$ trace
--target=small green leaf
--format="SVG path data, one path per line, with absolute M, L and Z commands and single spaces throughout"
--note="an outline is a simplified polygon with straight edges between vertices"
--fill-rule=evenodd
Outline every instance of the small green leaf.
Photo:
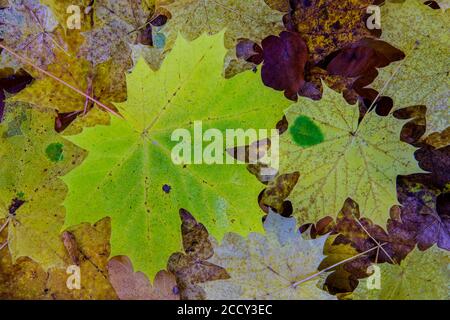
M 322 132 L 319 127 L 315 124 L 313 120 L 306 116 L 299 116 L 295 121 L 294 125 L 290 128 L 290 132 L 293 140 L 296 144 L 302 147 L 308 147 L 316 145 L 322 143 L 324 140 L 324 136 Z
M 53 143 L 49 145 L 48 146 L 45 151 L 48 158 L 50 160 L 53 162 L 58 162 L 63 160 L 64 159 L 63 152 L 63 144 L 59 143 Z

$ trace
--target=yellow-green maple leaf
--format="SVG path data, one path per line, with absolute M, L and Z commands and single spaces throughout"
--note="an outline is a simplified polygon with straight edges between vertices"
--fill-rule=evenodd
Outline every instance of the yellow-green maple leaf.
M 380 289 L 369 288 L 367 279 L 361 280 L 357 288 L 353 294 L 353 298 L 359 300 L 447 300 L 450 298 L 448 285 L 450 280 L 449 265 L 450 261 L 450 257 L 447 251 L 438 248 L 435 246 L 421 253 L 416 247 L 399 265 L 386 264 L 378 265 L 380 269 Z
M 54 130 L 54 113 L 50 111 L 40 111 L 25 104 L 15 103 L 8 103 L 6 116 L 0 127 L 0 160 L 2 164 L 0 168 L 0 218 L 10 219 L 8 231 L 8 246 L 14 261 L 21 256 L 28 256 L 46 268 L 63 264 L 64 248 L 59 240 L 60 233 L 64 217 L 64 209 L 62 205 L 67 189 L 58 176 L 63 175 L 80 163 L 83 151 L 61 137 Z M 11 205 L 15 199 L 25 202 L 11 215 Z
M 159 71 L 154 71 L 141 59 L 131 74 L 127 76 L 128 98 L 127 102 L 115 104 L 125 119 L 111 118 L 111 125 L 85 129 L 82 134 L 66 138 L 88 151 L 89 155 L 82 165 L 64 177 L 64 181 L 69 185 L 69 193 L 64 204 L 67 208 L 66 225 L 73 225 L 85 221 L 94 222 L 105 216 L 112 217 L 112 255 L 128 255 L 137 270 L 144 271 L 151 279 L 160 270 L 164 268 L 171 253 L 181 250 L 180 218 L 177 211 L 182 208 L 198 213 L 197 219 L 215 236 L 221 238 L 225 232 L 232 230 L 243 235 L 261 228 L 258 202 L 258 182 L 248 174 L 244 165 L 217 165 L 197 164 L 175 165 L 171 158 L 171 150 L 178 143 L 171 140 L 174 129 L 183 128 L 193 132 L 193 122 L 197 120 L 203 121 L 203 129 L 215 128 L 224 133 L 226 129 L 274 128 L 282 110 L 290 104 L 282 95 L 262 85 L 259 73 L 247 72 L 227 81 L 221 74 L 225 50 L 223 43 L 224 33 L 211 36 L 203 36 L 191 43 L 180 37 Z
M 424 104 L 427 108 L 427 127 L 426 136 L 434 132 L 440 132 L 448 127 L 450 116 L 449 100 L 450 96 L 450 80 L 449 76 L 450 68 L 450 34 L 448 30 L 450 23 L 450 11 L 434 10 L 419 0 L 409 0 L 402 3 L 388 2 L 381 7 L 382 27 L 383 32 L 381 39 L 403 50 L 406 55 L 405 59 L 380 70 L 379 75 L 372 86 L 384 95 L 391 97 L 394 101 L 395 109 Z
M 392 116 L 381 117 L 372 112 L 367 114 L 359 124 L 359 109 L 357 105 L 349 105 L 342 96 L 325 86 L 322 101 L 315 101 L 305 98 L 301 98 L 285 112 L 289 125 L 288 131 L 280 137 L 280 173 L 300 172 L 300 179 L 287 199 L 291 201 L 294 209 L 294 214 L 298 219 L 300 224 L 314 222 L 326 216 L 335 216 L 343 206 L 345 199 L 352 198 L 359 204 L 362 214 L 381 226 L 386 224 L 391 206 L 397 204 L 396 181 L 397 175 L 405 175 L 423 171 L 418 166 L 413 154 L 416 149 L 410 145 L 400 141 L 400 132 L 405 121 L 396 119 Z

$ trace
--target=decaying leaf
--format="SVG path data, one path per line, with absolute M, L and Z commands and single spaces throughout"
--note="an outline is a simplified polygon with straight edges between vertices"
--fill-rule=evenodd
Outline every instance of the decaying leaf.
M 112 108 L 112 102 L 123 102 L 126 98 L 126 87 L 125 72 L 131 65 L 131 59 L 127 65 L 116 65 L 111 60 L 95 66 L 84 59 L 57 53 L 58 62 L 48 66 L 48 71 L 63 81 Z M 65 113 L 65 118 L 73 114 L 77 116 L 75 122 L 66 133 L 78 133 L 83 127 L 109 123 L 109 114 L 90 100 L 74 91 L 66 85 L 47 76 L 36 73 L 36 79 L 32 84 L 10 99 L 12 101 L 28 102 L 37 106 L 56 110 L 60 113 Z M 78 34 L 66 38 L 72 43 L 72 52 L 76 52 L 82 40 Z
M 180 215 L 182 221 L 181 230 L 183 241 L 184 253 L 177 252 L 171 255 L 168 264 L 168 269 L 176 275 L 179 290 L 180 290 L 181 299 L 186 300 L 198 300 L 205 299 L 205 292 L 199 284 L 204 282 L 230 278 L 225 269 L 206 261 L 214 255 L 213 247 L 209 238 L 208 232 L 202 224 L 197 222 L 193 216 L 185 210 L 181 208 Z
M 329 61 L 326 65 L 326 73 L 317 67 L 311 69 L 307 77 L 309 81 L 319 88 L 321 88 L 320 78 L 329 86 L 337 92 L 342 92 L 346 101 L 352 104 L 363 99 L 374 100 L 377 94 L 375 90 L 366 88 L 378 75 L 376 68 L 384 68 L 392 62 L 405 58 L 403 52 L 391 45 L 385 42 L 373 39 L 365 38 L 333 53 L 324 60 Z M 382 114 L 377 107 L 376 111 L 379 115 L 385 115 L 389 113 L 390 109 Z
M 271 36 L 265 38 L 262 42 L 263 57 L 264 61 L 261 73 L 264 84 L 272 88 L 285 91 L 285 96 L 296 101 L 297 94 L 304 85 L 304 70 L 308 57 L 308 51 L 305 43 L 299 34 L 283 31 L 279 37 Z M 285 59 L 280 59 L 281 56 Z
M 392 234 L 398 234 L 398 238 L 410 238 L 414 239 L 420 250 L 425 250 L 435 244 L 440 248 L 450 251 L 450 218 L 449 213 L 445 208 L 445 203 L 448 196 L 448 180 L 444 181 L 444 186 L 440 188 L 438 182 L 433 179 L 433 175 L 445 176 L 439 169 L 438 164 L 433 168 L 426 168 L 433 170 L 430 174 L 401 177 L 397 178 L 397 188 L 398 196 L 401 206 L 393 209 L 395 214 L 393 219 L 388 222 L 388 231 Z M 437 164 L 439 159 L 448 159 L 448 153 L 450 148 L 447 147 L 447 156 L 438 154 L 431 158 Z M 420 164 L 423 165 L 421 160 Z
M 276 177 L 276 178 L 273 182 L 269 183 L 267 188 L 263 192 L 261 199 L 261 204 L 270 206 L 277 212 L 282 213 L 284 201 L 290 194 L 299 180 L 300 174 L 297 172 L 287 174 L 282 174 Z
M 417 245 L 420 250 L 426 250 L 436 244 L 443 249 L 448 250 L 449 242 L 449 226 L 448 215 L 437 211 L 436 190 L 417 182 L 424 179 L 424 174 L 398 178 L 398 196 L 402 206 L 394 206 L 391 210 L 391 217 L 388 221 L 386 231 L 368 219 L 361 216 L 358 205 L 352 199 L 347 199 L 336 220 L 324 219 L 311 227 L 310 232 L 313 237 L 329 233 L 336 234 L 334 240 L 328 248 L 334 251 L 342 252 L 346 246 L 350 245 L 360 253 L 367 252 L 365 255 L 344 264 L 328 277 L 326 283 L 339 293 L 350 292 L 355 288 L 355 279 L 368 277 L 367 271 L 372 263 L 383 263 L 400 264 Z M 366 252 L 374 248 L 378 249 Z
M 60 61 L 66 62 L 48 66 L 50 71 L 61 79 L 84 91 L 89 95 L 102 98 L 105 103 L 109 103 L 112 101 L 123 101 L 126 96 L 125 91 L 125 73 L 119 74 L 114 78 L 114 66 L 110 63 L 106 63 L 96 68 L 92 68 L 87 61 L 80 59 L 61 57 Z M 83 110 L 86 102 L 86 98 L 78 94 L 66 86 L 48 77 L 43 77 L 21 92 L 13 97 L 12 101 L 25 101 L 40 106 L 57 110 L 60 112 L 71 112 Z M 89 107 L 92 102 L 88 100 Z M 104 76 L 108 74 L 109 78 Z
M 317 273 L 318 267 L 324 257 L 322 253 L 326 237 L 313 240 L 304 240 L 296 229 L 296 223 L 294 218 L 284 218 L 271 212 L 264 223 L 266 235 L 252 233 L 246 239 L 236 234 L 230 233 L 225 236 L 221 244 L 214 248 L 215 254 L 209 261 L 225 268 L 229 274 L 231 278 L 227 280 L 218 280 L 205 283 L 201 285 L 205 290 L 208 299 L 270 299 L 274 300 L 283 299 L 292 300 L 327 299 L 331 300 L 336 298 L 319 287 L 320 276 L 312 276 Z
M 74 263 L 68 253 L 61 252 L 64 263 L 58 268 L 45 269 L 41 265 L 29 258 L 22 257 L 13 262 L 7 250 L 0 251 L 0 299 L 65 300 L 69 299 L 78 300 L 89 300 L 116 299 L 117 297 L 109 281 L 108 274 L 106 269 L 109 252 L 110 222 L 108 218 L 91 225 L 83 224 L 70 230 L 78 251 L 79 261 L 80 288 L 70 287 L 68 283 L 73 285 L 70 277 L 75 275 Z M 4 237 L 0 234 L 0 241 L 5 241 Z M 61 245 L 62 241 L 54 240 Z
M 324 245 L 324 255 L 327 257 L 320 263 L 319 270 L 325 269 L 337 264 L 335 268 L 328 270 L 330 271 L 326 279 L 325 283 L 327 290 L 331 293 L 343 293 L 352 292 L 356 287 L 358 283 L 354 275 L 346 269 L 347 263 L 338 264 L 347 259 L 351 259 L 359 253 L 350 244 L 334 243 L 337 236 L 329 236 Z M 350 262 L 354 264 L 355 260 Z
M 449 145 L 450 145 L 450 127 L 447 127 L 446 129 L 441 132 L 436 132 L 431 134 L 424 139 L 425 143 L 432 146 L 437 149 L 445 147 Z
M 316 100 L 320 99 L 322 94 L 322 80 L 331 88 L 338 92 L 342 92 L 349 103 L 353 104 L 362 99 L 374 100 L 377 95 L 376 89 L 365 88 L 376 78 L 378 73 L 376 69 L 387 66 L 392 62 L 405 58 L 402 51 L 385 42 L 369 38 L 365 38 L 353 43 L 348 44 L 342 48 L 329 54 L 318 62 L 314 61 L 310 55 L 306 44 L 304 40 L 307 36 L 294 31 L 289 32 L 283 31 L 279 37 L 269 36 L 262 41 L 261 47 L 256 43 L 249 41 L 241 41 L 238 45 L 236 51 L 239 58 L 249 64 L 258 64 L 264 60 L 262 78 L 265 84 L 277 90 L 284 90 L 287 98 L 297 102 L 297 95 L 304 96 Z
M 0 39 L 3 39 L 5 44 L 17 53 L 21 54 L 29 59 L 38 66 L 44 67 L 55 61 L 55 51 L 65 51 L 65 43 L 61 40 L 62 36 L 58 28 L 58 24 L 48 7 L 40 4 L 38 0 L 9 0 L 10 6 L 0 11 Z M 3 67 L 12 67 L 17 69 L 22 65 L 6 51 L 2 51 L 1 57 Z
M 271 34 L 278 34 L 282 28 L 282 13 L 271 9 L 263 0 L 250 0 L 246 1 L 230 0 L 165 0 L 159 1 L 160 5 L 167 9 L 171 14 L 171 18 L 168 23 L 167 28 L 175 37 L 179 32 L 189 40 L 194 40 L 203 33 L 214 34 L 220 32 L 226 28 L 225 41 L 226 48 L 235 48 L 239 39 L 250 39 L 254 41 L 260 41 L 267 36 Z
M 384 95 L 393 98 L 395 109 L 424 104 L 427 108 L 427 130 L 425 136 L 431 133 L 442 131 L 449 126 L 449 77 L 450 65 L 448 57 L 450 53 L 449 45 L 450 39 L 448 28 L 450 21 L 450 11 L 434 10 L 419 0 L 411 0 L 400 3 L 389 1 L 381 8 L 383 33 L 381 39 L 389 42 L 404 51 L 406 56 L 404 60 L 393 64 L 381 70 L 379 75 L 372 86 Z
M 156 36 L 152 26 L 157 29 L 160 25 L 158 18 L 158 14 L 143 5 L 141 0 L 130 1 L 128 0 L 96 0 L 93 9 L 94 10 L 100 26 L 92 30 L 85 32 L 86 42 L 80 50 L 81 54 L 95 65 L 105 62 L 112 58 L 117 65 L 126 65 L 128 60 L 132 58 L 134 53 L 135 62 L 142 55 L 153 69 L 157 69 L 160 65 L 163 59 L 165 40 L 159 41 L 153 38 Z
M 287 15 L 285 19 L 288 30 L 299 32 L 306 41 L 313 62 L 318 62 L 327 56 L 331 53 L 339 50 L 366 37 L 372 37 L 372 34 L 366 25 L 366 21 L 367 7 L 375 2 L 374 0 L 344 0 L 340 1 L 320 0 L 311 0 L 307 1 L 290 1 L 294 4 L 292 12 Z

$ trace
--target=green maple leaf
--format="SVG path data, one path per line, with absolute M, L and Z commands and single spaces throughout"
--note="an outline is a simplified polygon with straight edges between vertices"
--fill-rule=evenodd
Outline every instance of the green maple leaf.
M 14 261 L 23 256 L 28 256 L 46 268 L 63 265 L 64 249 L 59 239 L 64 217 L 64 210 L 62 203 L 67 191 L 66 186 L 57 176 L 65 174 L 81 162 L 82 151 L 71 143 L 65 140 L 54 131 L 54 113 L 50 111 L 40 111 L 21 103 L 8 103 L 6 116 L 0 127 L 0 160 L 2 164 L 0 168 L 0 218 L 9 219 L 8 236 L 8 246 Z M 13 204 L 18 200 L 23 201 L 22 205 L 18 206 Z
M 335 216 L 343 206 L 345 199 L 352 198 L 359 204 L 362 214 L 380 225 L 384 225 L 389 215 L 390 206 L 397 204 L 396 181 L 397 175 L 406 175 L 422 171 L 413 156 L 415 148 L 400 141 L 400 132 L 405 121 L 396 119 L 392 116 L 380 117 L 373 112 L 366 114 L 363 120 L 358 124 L 359 110 L 356 105 L 348 105 L 342 96 L 324 85 L 323 99 L 318 103 L 306 98 L 301 98 L 286 111 L 286 117 L 290 125 L 289 130 L 280 137 L 280 173 L 300 172 L 300 178 L 287 199 L 291 201 L 294 208 L 294 214 L 298 219 L 300 224 L 314 222 L 326 216 Z
M 164 267 L 170 254 L 182 250 L 178 209 L 183 208 L 197 212 L 197 219 L 206 226 L 212 235 L 221 238 L 226 231 L 233 231 L 244 235 L 261 227 L 257 199 L 259 191 L 258 183 L 247 173 L 244 165 L 175 165 L 171 159 L 171 150 L 178 143 L 171 141 L 171 133 L 178 128 L 185 128 L 191 131 L 193 121 L 202 120 L 204 130 L 215 128 L 223 132 L 229 128 L 273 128 L 279 118 L 279 114 L 289 103 L 278 93 L 267 88 L 260 82 L 258 73 L 247 72 L 228 80 L 222 78 L 221 71 L 226 50 L 223 44 L 224 33 L 213 36 L 203 36 L 191 43 L 180 37 L 159 71 L 152 71 L 141 58 L 131 75 L 127 76 L 128 102 L 116 104 L 124 119 L 112 118 L 110 126 L 99 126 L 87 129 L 81 134 L 67 138 L 88 151 L 89 155 L 82 165 L 63 178 L 70 188 L 65 203 L 67 210 L 66 227 L 85 221 L 95 221 L 105 216 L 112 217 L 112 255 L 128 255 L 137 270 L 143 271 L 151 278 Z
M 448 270 L 450 259 L 449 253 L 434 246 L 423 253 L 417 249 L 413 250 L 400 265 L 385 264 L 379 265 L 380 271 L 380 288 L 371 288 L 368 284 L 368 279 L 361 280 L 357 288 L 353 294 L 353 299 L 364 300 L 448 300 L 450 296 L 448 284 L 450 279 Z
M 226 280 L 218 280 L 200 284 L 205 290 L 207 299 L 225 299 L 230 300 L 250 299 L 293 300 L 326 299 L 330 300 L 336 298 L 319 287 L 322 278 L 314 275 L 318 273 L 318 266 L 325 257 L 322 252 L 327 237 L 311 240 L 303 239 L 296 226 L 295 218 L 284 218 L 277 214 L 270 212 L 264 224 L 266 234 L 251 233 L 247 239 L 231 232 L 225 236 L 221 245 L 214 248 L 215 255 L 208 261 L 226 269 L 231 278 Z
M 389 2 L 381 7 L 382 27 L 383 31 L 381 39 L 394 45 L 402 50 L 406 55 L 405 59 L 380 70 L 379 75 L 372 86 L 384 95 L 393 98 L 396 109 L 418 105 L 425 105 L 427 109 L 427 130 L 425 136 L 435 132 L 439 132 L 447 128 L 449 116 L 450 81 L 448 75 L 450 70 L 449 51 L 450 36 L 448 29 L 450 22 L 450 11 L 434 10 L 419 0 L 409 0 L 402 3 L 395 3 Z

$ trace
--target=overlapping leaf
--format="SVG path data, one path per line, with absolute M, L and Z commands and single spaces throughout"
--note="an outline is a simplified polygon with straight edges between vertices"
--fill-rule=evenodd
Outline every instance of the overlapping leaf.
M 171 150 L 177 143 L 171 140 L 172 131 L 180 127 L 192 132 L 194 120 L 203 120 L 203 129 L 216 128 L 222 132 L 230 127 L 243 128 L 270 128 L 276 126 L 274 120 L 288 102 L 279 94 L 263 87 L 257 80 L 260 75 L 248 72 L 226 81 L 221 74 L 224 53 L 223 33 L 213 36 L 204 36 L 191 43 L 180 37 L 159 71 L 154 73 L 142 59 L 128 78 L 128 101 L 116 105 L 125 119 L 112 118 L 111 125 L 87 129 L 80 135 L 66 138 L 90 152 L 85 163 L 63 178 L 71 189 L 64 203 L 68 211 L 66 222 L 67 226 L 86 221 L 94 221 L 105 216 L 112 216 L 112 255 L 128 255 L 137 271 L 143 271 L 151 278 L 164 267 L 170 254 L 180 250 L 181 237 L 179 227 L 178 208 L 185 208 L 197 212 L 197 219 L 206 226 L 212 235 L 221 238 L 225 232 L 232 230 L 244 235 L 251 231 L 260 229 L 260 219 L 257 201 L 257 182 L 246 174 L 244 165 L 175 165 L 171 158 Z
M 230 275 L 231 279 L 213 281 L 202 284 L 208 299 L 271 299 L 275 300 L 282 299 L 292 300 L 327 299 L 334 299 L 336 298 L 320 288 L 320 277 L 313 275 L 317 273 L 318 266 L 324 257 L 322 253 L 323 247 L 326 237 L 314 240 L 304 240 L 296 229 L 295 218 L 284 218 L 271 212 L 264 223 L 266 235 L 254 233 L 250 234 L 247 239 L 236 234 L 230 233 L 225 236 L 221 245 L 215 246 L 215 255 L 208 261 L 225 268 Z
M 78 148 L 55 133 L 53 129 L 53 113 L 45 110 L 39 111 L 25 104 L 7 104 L 7 113 L 3 122 L 0 127 L 0 156 L 2 165 L 0 169 L 0 188 L 1 218 L 9 219 L 8 240 L 8 245 L 13 261 L 22 256 L 30 257 L 46 268 L 54 266 L 61 266 L 64 248 L 60 242 L 59 237 L 64 217 L 64 209 L 62 205 L 67 189 L 63 182 L 59 180 L 59 176 L 64 175 L 79 164 L 83 155 L 82 150 Z M 18 201 L 24 202 L 19 206 L 11 210 L 11 206 Z
M 26 85 L 30 83 L 33 79 L 30 75 L 22 70 L 15 72 L 10 68 L 7 68 L 0 70 L 0 123 L 3 119 L 4 110 L 6 94 L 13 94 L 21 91 Z
M 245 1 L 235 0 L 162 0 L 157 3 L 170 12 L 171 16 L 164 31 L 167 35 L 167 47 L 171 48 L 179 32 L 189 40 L 195 39 L 203 33 L 214 34 L 226 29 L 225 40 L 225 46 L 229 50 L 225 60 L 226 69 L 225 74 L 230 77 L 244 70 L 249 70 L 253 67 L 249 64 L 236 59 L 235 48 L 239 40 L 248 39 L 258 42 L 267 36 L 273 34 L 277 34 L 283 29 L 283 25 L 282 21 L 283 13 L 272 9 L 262 0 L 249 0 Z
M 209 238 L 209 233 L 203 225 L 197 222 L 193 216 L 185 210 L 181 208 L 180 215 L 182 221 L 181 230 L 183 241 L 184 253 L 178 252 L 171 255 L 168 262 L 168 270 L 172 271 L 176 276 L 181 299 L 186 300 L 196 300 L 205 299 L 206 294 L 199 284 L 204 282 L 230 278 L 225 269 L 207 261 L 212 257 L 214 253 L 213 246 Z
M 272 34 L 276 34 L 281 31 L 282 21 L 282 13 L 271 9 L 263 0 L 252 0 L 248 1 L 228 0 L 163 0 L 158 3 L 171 13 L 171 18 L 168 23 L 168 30 L 175 36 L 179 32 L 190 40 L 194 40 L 203 33 L 214 34 L 219 32 L 226 28 L 225 41 L 226 48 L 233 48 L 241 37 L 255 41 L 259 41 L 268 35 Z
M 93 225 L 83 224 L 71 230 L 70 234 L 70 240 L 65 239 L 64 243 L 67 247 L 70 241 L 71 252 L 63 251 L 61 257 L 64 263 L 58 268 L 45 269 L 38 263 L 28 258 L 20 258 L 16 262 L 12 261 L 8 251 L 0 251 L 0 299 L 20 299 L 29 300 L 33 299 L 64 300 L 71 299 L 75 300 L 112 299 L 118 299 L 109 281 L 108 274 L 106 268 L 109 249 L 110 223 L 107 218 Z M 67 267 L 75 265 L 79 267 L 81 279 L 80 288 L 72 290 L 68 288 L 67 281 L 70 274 L 67 274 Z M 50 239 L 62 246 L 63 242 L 59 239 Z M 0 236 L 0 242 L 6 239 Z
M 294 208 L 294 214 L 301 224 L 316 221 L 326 216 L 335 216 L 342 206 L 346 198 L 350 197 L 358 203 L 364 215 L 379 225 L 385 225 L 391 206 L 397 204 L 396 193 L 396 176 L 422 172 L 413 156 L 414 148 L 399 140 L 403 121 L 391 117 L 380 117 L 373 113 L 367 114 L 359 124 L 359 108 L 346 103 L 342 96 L 325 87 L 324 95 L 320 103 L 303 98 L 286 111 L 286 116 L 290 126 L 288 130 L 280 139 L 280 173 L 300 172 L 300 180 L 288 197 Z
M 57 62 L 48 65 L 48 71 L 61 80 L 73 87 L 96 99 L 112 108 L 112 102 L 120 102 L 126 100 L 126 90 L 125 71 L 131 67 L 131 60 L 126 65 L 119 65 L 110 60 L 96 66 L 84 59 L 75 56 L 83 40 L 80 34 L 72 34 L 65 37 L 67 41 L 71 44 L 70 49 L 71 55 L 56 53 Z M 83 117 L 79 117 L 78 121 L 70 129 L 69 133 L 78 132 L 84 126 L 109 123 L 109 115 L 85 97 L 79 94 L 65 84 L 45 75 L 35 72 L 37 80 L 18 94 L 11 98 L 11 101 L 20 101 L 55 110 L 66 115 L 82 113 Z
M 354 299 L 360 299 L 369 300 L 373 299 L 380 300 L 449 300 L 449 294 L 448 284 L 449 280 L 448 266 L 449 262 L 449 253 L 434 247 L 424 252 L 415 250 L 399 265 L 394 265 L 386 264 L 380 265 L 381 273 L 380 277 L 381 285 L 381 289 L 370 289 L 365 281 L 361 281 L 353 296 Z
M 372 37 L 371 31 L 367 28 L 365 20 L 368 6 L 373 4 L 374 0 L 346 0 L 340 1 L 318 0 L 313 0 L 309 1 L 290 1 L 294 4 L 291 12 L 287 15 L 286 19 L 287 29 L 299 32 L 305 39 L 313 61 L 318 62 L 333 52 L 343 49 L 349 45 L 367 37 Z
M 128 60 L 132 58 L 134 53 L 135 62 L 141 54 L 153 69 L 157 69 L 161 63 L 163 58 L 164 38 L 161 43 L 155 41 L 152 26 L 157 27 L 162 24 L 157 22 L 158 15 L 154 12 L 154 8 L 147 8 L 143 5 L 141 0 L 134 1 L 124 0 L 115 1 L 113 0 L 100 0 L 95 2 L 93 9 L 100 25 L 95 29 L 85 32 L 86 42 L 80 51 L 87 59 L 96 65 L 112 59 L 119 65 L 126 65 Z M 155 44 L 154 46 L 146 45 L 148 44 Z
M 58 24 L 48 7 L 41 5 L 38 0 L 10 0 L 10 6 L 0 11 L 0 39 L 4 39 L 6 45 L 16 52 L 25 56 L 38 66 L 44 67 L 55 61 L 55 55 L 56 51 L 65 51 L 65 44 L 62 40 L 61 33 L 57 30 Z M 2 51 L 2 66 L 9 66 L 17 69 L 21 64 L 6 51 Z
M 441 131 L 447 128 L 449 124 L 449 78 L 450 64 L 448 58 L 450 51 L 448 44 L 450 40 L 448 29 L 450 22 L 450 11 L 434 10 L 419 0 L 413 0 L 400 3 L 389 1 L 381 9 L 383 33 L 381 39 L 391 43 L 405 52 L 406 56 L 404 60 L 393 64 L 382 70 L 372 86 L 383 94 L 392 98 L 396 109 L 417 105 L 425 105 L 427 109 L 427 128 L 426 135 L 437 131 Z

